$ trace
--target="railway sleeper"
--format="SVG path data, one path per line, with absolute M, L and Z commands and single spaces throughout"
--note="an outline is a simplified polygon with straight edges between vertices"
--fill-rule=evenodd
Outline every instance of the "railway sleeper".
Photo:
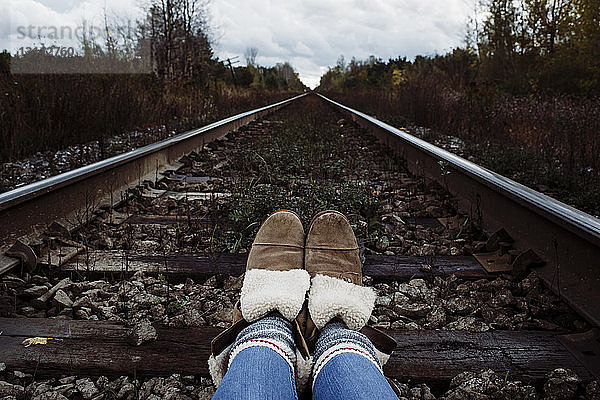
M 216 274 L 223 275 L 240 275 L 245 271 L 247 255 L 239 254 L 137 254 L 114 250 L 93 250 L 78 255 L 54 272 L 59 277 L 73 276 L 88 279 L 101 279 L 112 276 L 121 279 L 133 276 L 137 272 L 152 275 L 164 274 L 168 276 L 170 282 L 184 282 L 189 278 L 199 281 Z M 400 255 L 396 256 L 374 255 L 366 255 L 363 267 L 364 274 L 372 277 L 375 281 L 406 280 L 421 278 L 447 277 L 451 275 L 466 279 L 488 279 L 498 275 L 488 273 L 473 256 L 414 256 Z
M 68 321 L 56 319 L 16 319 L 0 318 L 0 357 L 8 369 L 36 371 L 36 378 L 52 377 L 67 374 L 98 376 L 134 375 L 138 377 L 169 376 L 173 374 L 208 376 L 207 362 L 212 338 L 220 332 L 220 328 L 167 328 L 156 325 L 157 339 L 134 347 L 129 340 L 131 328 L 110 322 L 90 321 Z M 427 331 L 393 331 L 388 331 L 399 343 L 385 369 L 386 376 L 400 380 L 426 384 L 439 389 L 447 388 L 449 381 L 461 372 L 488 369 L 510 376 L 510 379 L 534 383 L 539 382 L 558 365 L 571 370 L 586 382 L 600 377 L 600 348 L 597 329 L 574 335 L 560 335 L 538 331 L 493 331 L 478 333 L 439 330 Z M 34 338 L 53 338 L 45 343 L 25 347 L 23 341 Z

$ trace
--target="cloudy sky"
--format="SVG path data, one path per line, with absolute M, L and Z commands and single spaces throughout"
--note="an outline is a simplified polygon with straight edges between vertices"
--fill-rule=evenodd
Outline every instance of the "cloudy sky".
M 254 47 L 259 50 L 257 62 L 262 65 L 270 65 L 288 60 L 300 74 L 301 79 L 311 87 L 317 86 L 320 77 L 343 54 L 347 60 L 353 57 L 364 59 L 371 55 L 384 59 L 401 56 L 430 55 L 445 52 L 463 43 L 465 25 L 474 0 L 226 0 L 212 0 L 209 7 L 211 19 L 218 41 L 215 49 L 218 56 L 224 58 L 238 55 L 242 60 L 247 47 Z M 0 0 L 0 48 L 6 48 L 14 52 L 20 47 L 38 43 L 40 39 L 29 39 L 30 33 L 34 36 L 44 27 L 81 26 L 84 19 L 91 25 L 102 26 L 103 8 L 121 16 L 123 21 L 137 19 L 141 16 L 140 6 L 145 0 Z M 63 30 L 60 45 L 77 45 L 77 39 L 68 37 L 69 30 Z M 31 32 L 29 26 L 35 27 Z

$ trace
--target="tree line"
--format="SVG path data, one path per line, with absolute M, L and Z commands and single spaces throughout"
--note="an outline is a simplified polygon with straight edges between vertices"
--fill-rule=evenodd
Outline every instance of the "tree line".
M 364 61 L 353 59 L 347 63 L 342 56 L 321 79 L 321 89 L 366 88 L 391 88 L 400 86 L 416 74 L 437 74 L 438 81 L 456 88 L 484 87 L 512 94 L 541 93 L 547 94 L 560 93 L 594 96 L 600 92 L 600 3 L 596 0 L 490 0 L 477 3 L 467 28 L 465 45 L 447 54 L 430 57 L 416 57 L 413 62 L 403 58 L 391 59 L 386 61 L 372 57 Z

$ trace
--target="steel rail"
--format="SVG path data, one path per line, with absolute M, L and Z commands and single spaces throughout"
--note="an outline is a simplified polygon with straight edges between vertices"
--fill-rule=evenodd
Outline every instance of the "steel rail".
M 46 229 L 48 225 L 55 221 L 62 222 L 65 226 L 72 228 L 89 219 L 89 214 L 99 206 L 108 203 L 112 205 L 122 197 L 127 189 L 147 179 L 155 180 L 158 174 L 176 163 L 182 156 L 202 147 L 206 143 L 223 136 L 230 131 L 281 108 L 306 95 L 305 93 L 280 102 L 232 116 L 198 129 L 192 130 L 162 141 L 52 177 L 0 194 L 0 250 L 5 249 L 19 239 L 24 238 L 29 239 Z
M 600 326 L 600 220 L 590 215 L 480 166 L 354 109 L 346 106 L 317 93 L 320 98 L 344 112 L 390 147 L 397 155 L 405 159 L 410 170 L 417 175 L 424 175 L 437 181 L 459 200 L 459 208 L 478 221 L 490 232 L 504 227 L 515 240 L 515 247 L 524 250 L 530 248 L 546 261 L 546 265 L 537 269 L 539 276 L 560 296 L 595 326 Z

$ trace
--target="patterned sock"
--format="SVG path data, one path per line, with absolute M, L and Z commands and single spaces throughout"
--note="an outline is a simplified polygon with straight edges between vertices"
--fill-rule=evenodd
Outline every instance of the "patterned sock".
M 338 320 L 333 320 L 326 325 L 321 332 L 316 344 L 313 358 L 315 361 L 313 369 L 313 385 L 321 370 L 327 362 L 337 355 L 344 353 L 352 353 L 360 355 L 366 358 L 370 361 L 381 371 L 383 371 L 374 347 L 370 340 L 363 334 L 357 331 L 348 329 L 344 323 Z
M 272 313 L 243 329 L 238 335 L 230 354 L 228 368 L 230 367 L 235 356 L 245 349 L 252 347 L 266 347 L 273 350 L 283 357 L 293 372 L 296 359 L 296 348 L 292 331 L 292 324 L 281 316 L 279 313 Z

